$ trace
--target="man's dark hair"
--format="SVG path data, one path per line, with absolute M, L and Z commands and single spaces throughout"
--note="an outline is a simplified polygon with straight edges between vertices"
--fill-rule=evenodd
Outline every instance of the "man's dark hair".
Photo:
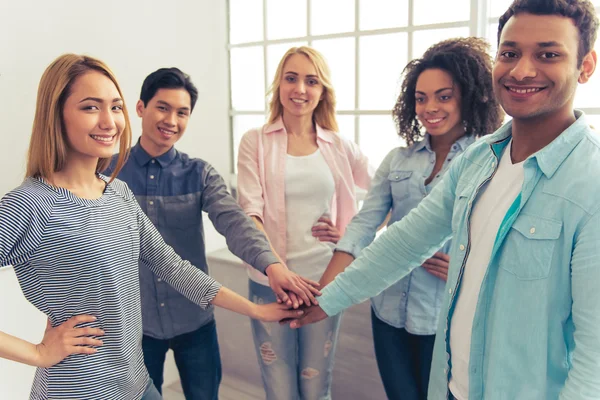
M 198 97 L 198 90 L 192 82 L 190 76 L 184 73 L 177 68 L 173 67 L 171 68 L 160 68 L 146 77 L 142 85 L 140 96 L 140 98 L 146 107 L 148 103 L 153 97 L 159 89 L 185 89 L 189 94 L 191 98 L 191 111 L 193 110 Z
M 503 113 L 493 92 L 492 77 L 492 59 L 488 53 L 489 45 L 482 39 L 470 37 L 445 40 L 432 46 L 418 59 L 412 60 L 404 69 L 400 94 L 393 110 L 393 117 L 397 127 L 398 135 L 404 139 L 409 146 L 425 137 L 420 124 L 416 116 L 416 104 L 415 93 L 417 81 L 422 72 L 431 69 L 441 69 L 449 74 L 460 92 L 460 102 L 461 116 L 465 129 L 465 134 L 478 137 L 492 133 L 501 126 Z
M 515 0 L 504 14 L 499 18 L 498 35 L 498 45 L 500 42 L 500 37 L 503 29 L 508 20 L 513 16 L 522 13 L 528 13 L 536 15 L 555 15 L 570 18 L 579 31 L 579 43 L 577 59 L 579 68 L 583 61 L 583 59 L 593 48 L 596 40 L 598 27 L 599 23 L 595 8 L 591 1 L 587 0 Z

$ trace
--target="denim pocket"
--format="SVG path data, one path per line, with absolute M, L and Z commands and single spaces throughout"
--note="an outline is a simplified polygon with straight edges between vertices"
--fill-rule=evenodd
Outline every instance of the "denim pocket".
M 388 176 L 394 201 L 397 202 L 409 197 L 410 193 L 410 178 L 413 172 L 414 171 L 402 171 L 396 170 L 390 172 Z
M 540 217 L 526 214 L 522 214 L 517 217 L 510 230 L 503 245 L 503 256 L 500 262 L 500 268 L 522 280 L 535 280 L 547 278 L 550 273 L 552 257 L 556 243 L 562 232 L 562 222 L 555 220 Z

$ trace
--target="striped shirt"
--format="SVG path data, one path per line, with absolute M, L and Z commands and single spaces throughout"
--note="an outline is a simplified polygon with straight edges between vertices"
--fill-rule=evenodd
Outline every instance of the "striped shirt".
M 79 198 L 66 189 L 52 187 L 41 179 L 27 178 L 22 185 L 6 195 L 0 202 L 0 266 L 13 265 L 25 297 L 37 308 L 49 317 L 52 326 L 60 325 L 72 316 L 85 314 L 97 316 L 97 321 L 84 325 L 103 329 L 106 335 L 101 338 L 105 344 L 93 355 L 72 355 L 50 368 L 37 368 L 31 394 L 31 399 L 140 399 L 148 383 L 148 375 L 144 365 L 141 345 L 142 329 L 138 261 L 140 260 L 157 275 L 205 309 L 220 290 L 220 285 L 200 270 L 181 258 L 164 242 L 152 223 L 143 212 L 126 184 L 118 180 L 108 183 L 102 197 L 92 200 Z

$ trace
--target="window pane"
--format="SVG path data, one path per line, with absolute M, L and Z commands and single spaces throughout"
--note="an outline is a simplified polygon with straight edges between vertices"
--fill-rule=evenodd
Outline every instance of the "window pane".
M 351 115 L 336 115 L 337 120 L 339 128 L 339 133 L 344 137 L 353 142 L 355 142 L 355 116 Z
M 490 17 L 499 17 L 505 13 L 508 9 L 511 4 L 512 4 L 513 0 L 489 0 L 488 7 L 490 11 Z
M 234 170 L 237 174 L 237 163 L 239 148 L 240 141 L 242 137 L 245 133 L 251 129 L 255 128 L 260 127 L 265 124 L 266 120 L 265 115 L 239 115 L 233 117 L 233 142 L 234 158 Z
M 366 36 L 360 38 L 360 43 L 359 104 L 361 109 L 382 110 L 391 110 L 396 102 L 399 91 L 399 79 L 402 71 L 407 62 L 407 47 L 408 35 L 404 33 Z
M 230 43 L 234 44 L 238 43 L 259 41 L 263 40 L 263 0 L 229 0 L 230 33 Z
M 400 27 L 404 27 L 408 25 L 408 0 L 356 0 L 360 2 L 359 7 L 359 26 L 360 30 L 367 30 L 389 28 Z
M 290 48 L 295 47 L 302 46 L 308 44 L 305 42 L 295 42 L 291 43 L 287 43 L 271 45 L 267 46 L 267 76 L 268 80 L 267 84 L 270 86 L 271 84 L 280 61 L 283 56 Z
M 469 27 L 461 27 L 459 28 L 451 28 L 443 29 L 425 30 L 415 31 L 413 35 L 413 58 L 420 58 L 429 47 L 443 40 L 452 38 L 463 37 L 467 37 L 469 34 Z
M 487 39 L 491 46 L 491 52 L 490 54 L 495 58 L 498 47 L 497 45 L 498 43 L 497 36 L 498 26 L 498 22 L 489 25 L 488 28 L 488 39 Z
M 460 21 L 470 21 L 470 8 L 471 0 L 465 0 L 442 1 L 438 0 L 419 0 L 413 2 L 414 6 L 414 24 L 419 25 L 440 23 Z
M 311 2 L 311 35 L 318 35 L 354 31 L 355 21 L 355 0 L 320 0 Z
M 337 109 L 342 110 L 351 110 L 355 109 L 355 38 L 342 38 L 340 39 L 319 40 L 313 42 L 313 46 L 323 54 L 327 61 L 331 72 L 333 86 L 336 93 L 337 105 Z
M 268 40 L 298 37 L 303 37 L 307 35 L 307 5 L 306 0 L 266 0 L 267 16 L 267 36 Z
M 230 52 L 231 62 L 231 86 L 232 108 L 239 110 L 264 110 L 265 104 L 264 62 L 262 45 L 244 48 L 232 48 Z
M 393 120 L 391 116 L 359 116 L 359 122 L 360 146 L 363 151 L 368 157 L 370 162 L 373 166 L 378 167 L 386 156 L 392 149 L 405 144 L 396 133 L 396 129 Z

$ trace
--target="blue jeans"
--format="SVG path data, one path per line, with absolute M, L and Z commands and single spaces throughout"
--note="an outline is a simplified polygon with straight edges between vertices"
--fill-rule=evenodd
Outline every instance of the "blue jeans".
M 162 400 L 163 398 L 154 385 L 152 379 L 150 379 L 141 400 Z
M 387 397 L 391 400 L 426 400 L 431 366 L 435 335 L 413 335 L 404 329 L 396 328 L 380 320 L 371 309 L 373 336 L 376 358 L 380 374 Z
M 145 364 L 157 390 L 162 393 L 163 376 L 165 357 L 168 350 L 172 348 L 177 367 L 179 372 L 184 393 L 187 400 L 217 400 L 222 373 L 220 355 L 215 321 L 214 320 L 199 329 L 167 340 L 160 340 L 144 335 L 142 344 Z
M 315 324 L 305 326 L 299 329 L 292 329 L 287 325 L 280 325 L 276 323 L 266 323 L 256 320 L 251 320 L 252 331 L 267 400 L 329 400 L 331 396 L 331 382 L 335 351 L 341 316 L 338 315 Z M 258 284 L 250 280 L 249 287 L 250 298 L 254 303 L 263 304 L 275 302 L 276 298 L 270 287 Z

